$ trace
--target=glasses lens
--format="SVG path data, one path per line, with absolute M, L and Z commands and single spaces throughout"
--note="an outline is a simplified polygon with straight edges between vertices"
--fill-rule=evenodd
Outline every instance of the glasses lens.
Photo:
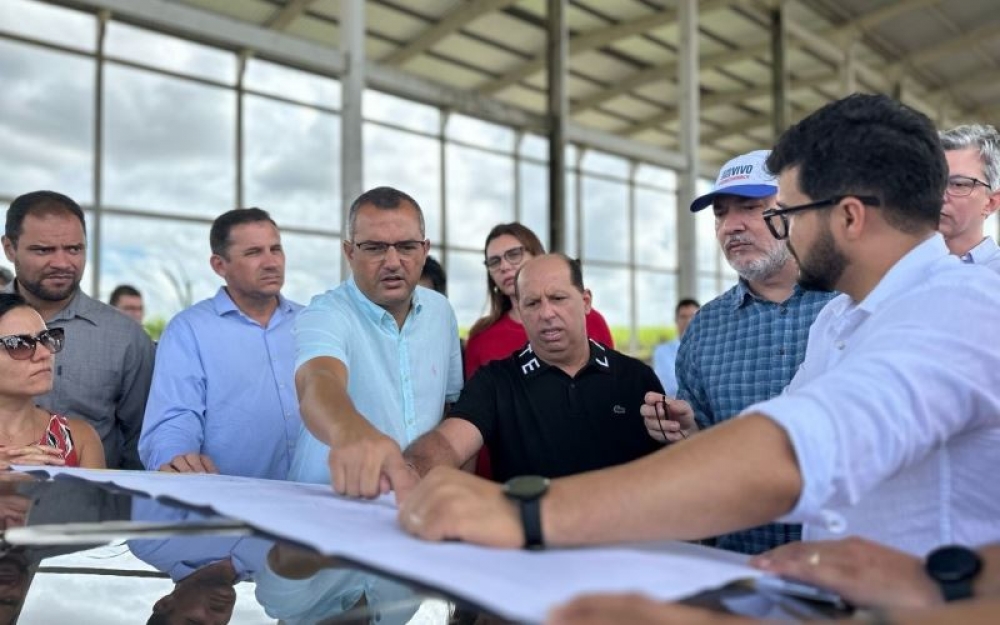
M 64 330 L 60 328 L 54 328 L 40 333 L 38 337 L 38 341 L 54 354 L 59 352 L 62 350 L 64 343 Z
M 948 182 L 948 192 L 954 196 L 962 197 L 970 195 L 974 189 L 976 183 L 974 180 L 965 178 L 951 178 Z
M 524 251 L 524 247 L 515 247 L 505 252 L 504 257 L 509 262 L 512 264 L 516 264 L 522 261 Z
M 2 344 L 11 358 L 15 360 L 26 360 L 30 358 L 34 352 L 35 342 L 33 338 L 26 336 L 8 336 L 2 338 Z
M 492 256 L 494 257 L 487 258 L 484 263 L 488 269 L 493 270 L 499 267 L 502 261 L 501 256 Z

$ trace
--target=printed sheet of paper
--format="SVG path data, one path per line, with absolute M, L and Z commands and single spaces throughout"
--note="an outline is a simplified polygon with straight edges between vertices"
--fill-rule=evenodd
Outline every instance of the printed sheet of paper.
M 580 549 L 558 549 L 535 552 L 493 549 L 458 543 L 429 543 L 413 538 L 401 530 L 396 521 L 396 508 L 391 495 L 367 502 L 338 497 L 329 486 L 216 475 L 74 469 L 44 467 L 44 472 L 52 476 L 71 476 L 205 508 L 249 524 L 262 531 L 310 546 L 323 554 L 348 558 L 392 575 L 417 582 L 471 602 L 504 617 L 517 621 L 540 622 L 550 609 L 581 594 L 599 592 L 638 592 L 663 600 L 675 600 L 737 580 L 761 575 L 745 565 L 742 556 L 683 543 L 666 543 L 648 547 L 630 546 Z M 38 471 L 40 467 L 18 467 L 27 471 Z

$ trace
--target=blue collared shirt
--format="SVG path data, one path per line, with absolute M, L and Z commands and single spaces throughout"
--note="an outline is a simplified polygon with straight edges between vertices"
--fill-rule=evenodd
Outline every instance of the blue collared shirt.
M 653 354 L 653 368 L 663 387 L 666 394 L 672 397 L 677 395 L 678 389 L 678 384 L 675 371 L 676 361 L 680 345 L 680 338 L 666 342 L 660 345 L 655 348 Z
M 961 256 L 964 262 L 981 265 L 985 266 L 996 271 L 1000 272 L 1000 247 L 992 237 L 987 236 L 966 254 Z
M 462 363 L 456 317 L 447 299 L 432 290 L 417 286 L 413 296 L 411 309 L 401 329 L 390 313 L 366 298 L 351 277 L 338 287 L 315 297 L 297 319 L 295 331 L 297 348 L 296 369 L 316 357 L 332 357 L 342 362 L 348 370 L 348 393 L 356 409 L 376 428 L 396 441 L 403 448 L 434 427 L 442 417 L 445 403 L 456 401 L 462 387 Z M 329 483 L 328 448 L 303 427 L 289 476 L 295 482 Z
M 817 315 L 836 294 L 804 290 L 796 285 L 792 294 L 786 301 L 779 303 L 756 297 L 744 281 L 740 280 L 735 286 L 700 309 L 683 336 L 677 359 L 678 397 L 691 403 L 700 428 L 704 429 L 734 417 L 749 405 L 779 395 L 792 378 L 805 355 L 809 329 Z M 773 524 L 720 537 L 717 546 L 744 553 L 758 553 L 800 538 L 800 526 Z
M 209 456 L 222 474 L 278 479 L 286 479 L 301 423 L 294 380 L 294 348 L 293 329 L 295 316 L 302 306 L 279 296 L 279 304 L 265 328 L 239 310 L 223 287 L 213 298 L 202 301 L 175 316 L 165 329 L 157 348 L 154 373 L 139 444 L 140 456 L 147 469 L 155 470 L 179 454 L 195 452 Z

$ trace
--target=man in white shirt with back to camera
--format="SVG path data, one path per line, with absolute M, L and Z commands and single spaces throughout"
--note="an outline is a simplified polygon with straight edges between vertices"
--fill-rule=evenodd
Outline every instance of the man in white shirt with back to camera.
M 453 470 L 437 468 L 402 498 L 399 519 L 405 529 L 428 540 L 457 539 L 506 547 L 523 547 L 527 528 L 538 528 L 536 540 L 555 546 L 666 539 L 701 539 L 773 521 L 803 523 L 805 541 L 855 534 L 921 556 L 943 544 L 979 545 L 1000 540 L 1000 482 L 992 477 L 1000 463 L 1000 334 L 990 321 L 1000 309 L 1000 275 L 966 263 L 951 255 L 937 227 L 949 169 L 935 128 L 926 116 L 886 96 L 857 94 L 824 106 L 784 133 L 767 161 L 768 169 L 779 176 L 778 207 L 763 213 L 774 237 L 786 239 L 799 262 L 801 285 L 840 291 L 813 323 L 804 362 L 783 395 L 748 407 L 742 415 L 636 461 L 616 467 L 551 481 L 531 481 L 532 489 L 502 487 Z M 659 394 L 649 393 L 643 411 L 647 419 L 661 414 Z M 686 429 L 690 424 L 665 421 L 665 430 Z

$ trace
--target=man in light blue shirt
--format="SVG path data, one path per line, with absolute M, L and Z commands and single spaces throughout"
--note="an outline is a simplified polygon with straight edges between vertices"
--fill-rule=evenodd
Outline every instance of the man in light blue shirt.
M 985 234 L 985 221 L 1000 208 L 1000 133 L 991 125 L 974 124 L 959 126 L 939 133 L 949 167 L 949 178 L 944 197 L 939 228 L 950 251 L 965 263 L 982 265 L 1000 272 L 1000 249 L 993 237 Z
M 292 480 L 318 483 L 331 482 L 336 493 L 370 498 L 417 480 L 416 474 L 404 463 L 401 449 L 438 424 L 448 403 L 456 400 L 462 388 L 462 365 L 457 324 L 452 308 L 442 294 L 417 286 L 429 248 L 422 211 L 413 198 L 395 189 L 380 186 L 363 194 L 349 207 L 349 239 L 343 242 L 343 251 L 353 276 L 338 287 L 314 298 L 296 321 L 296 379 L 304 426 L 289 476 Z
M 675 306 L 675 321 L 677 333 L 674 339 L 656 347 L 653 353 L 653 367 L 656 374 L 664 388 L 666 395 L 673 397 L 677 395 L 678 385 L 675 370 L 676 359 L 682 338 L 690 322 L 700 308 L 700 304 L 694 299 L 687 298 L 682 300 Z
M 285 258 L 277 226 L 266 212 L 257 208 L 229 210 L 214 221 L 210 236 L 212 269 L 227 282 L 215 295 L 178 314 L 167 326 L 158 345 L 153 379 L 139 443 L 140 456 L 147 469 L 177 472 L 207 472 L 285 480 L 302 423 L 294 387 L 294 317 L 302 307 L 279 294 L 284 281 Z

